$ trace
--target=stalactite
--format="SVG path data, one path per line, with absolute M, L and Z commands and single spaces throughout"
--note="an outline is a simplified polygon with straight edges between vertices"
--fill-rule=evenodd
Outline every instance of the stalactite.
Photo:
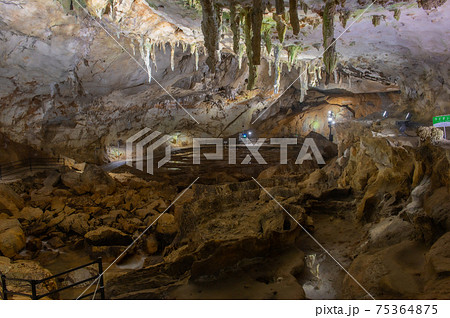
M 217 46 L 216 51 L 217 49 L 217 59 L 220 64 L 222 57 L 221 53 L 222 45 L 220 41 L 223 27 L 223 10 L 222 6 L 216 3 L 215 6 L 215 8 L 217 20 L 216 19 L 218 34 L 218 39 Z
M 284 41 L 287 29 L 287 26 L 285 22 L 282 18 L 281 15 L 277 15 L 275 12 L 273 15 L 273 18 L 276 22 L 276 27 L 278 35 L 278 38 L 280 42 L 281 43 L 285 42 Z
M 280 45 L 276 45 L 274 48 L 274 52 L 275 60 L 274 65 L 275 63 L 275 70 L 274 89 L 274 94 L 278 94 L 279 92 L 280 83 L 281 71 L 280 60 L 281 56 L 281 52 L 282 46 Z
M 305 15 L 306 15 L 308 11 L 308 7 L 306 3 L 302 0 L 300 0 L 300 8 L 304 11 Z
M 240 17 L 237 13 L 236 3 L 233 1 L 231 2 L 230 11 L 230 20 L 231 28 L 233 35 L 233 50 L 236 55 L 240 54 L 239 53 L 240 37 Z
M 139 50 L 141 58 L 145 61 L 144 44 L 144 38 L 142 35 L 139 39 Z
M 195 43 L 191 43 L 190 46 L 190 54 L 193 55 L 194 55 L 195 59 L 195 70 L 198 71 L 198 62 L 197 62 L 198 60 L 197 47 Z
M 152 79 L 152 75 L 151 64 L 152 64 L 151 57 L 152 44 L 151 44 L 149 39 L 147 38 L 145 41 L 144 47 L 145 49 L 145 57 L 144 61 L 147 70 L 149 83 L 151 83 Z
M 269 57 L 268 62 L 268 76 L 271 77 L 272 75 L 272 61 Z
M 239 69 L 243 68 L 242 67 L 242 62 L 243 56 L 245 52 L 245 48 L 244 45 L 240 44 L 238 57 L 238 61 Z
M 279 15 L 285 14 L 284 13 L 284 0 L 275 0 L 276 13 Z
M 300 27 L 299 22 L 297 4 L 297 0 L 289 0 L 289 6 L 290 22 L 292 26 L 294 35 L 298 35 L 300 31 Z
M 169 44 L 171 48 L 171 70 L 174 71 L 175 63 L 174 59 L 175 53 L 175 46 L 173 44 L 169 43 Z
M 263 16 L 263 11 L 262 0 L 253 0 L 253 5 L 251 10 L 252 18 L 252 48 L 253 56 L 252 54 L 253 61 L 252 65 L 260 65 L 261 55 L 261 32 Z
M 401 9 L 399 8 L 398 8 L 394 10 L 394 18 L 398 21 L 399 21 L 401 13 Z
M 298 52 L 301 51 L 301 46 L 292 45 L 290 46 L 289 46 L 287 50 L 288 52 L 288 63 L 289 71 L 291 70 L 292 66 L 296 60 L 298 55 Z
M 156 56 L 156 52 L 157 44 L 156 43 L 152 43 L 151 52 L 151 60 L 153 61 L 154 67 L 155 68 L 154 70 L 156 73 L 158 68 L 157 67 Z
M 211 72 L 215 72 L 218 59 L 217 53 L 219 46 L 219 33 L 218 20 L 214 0 L 201 0 L 202 10 L 203 19 L 201 24 L 204 37 L 205 46 L 207 51 L 207 57 L 206 62 Z
M 268 24 L 263 24 L 262 28 L 263 38 L 267 52 L 268 55 L 270 55 L 272 50 L 272 36 L 271 25 L 267 23 Z
M 379 25 L 381 20 L 381 16 L 379 15 L 373 15 L 372 18 L 372 23 L 375 27 Z
M 336 12 L 336 4 L 335 0 L 327 0 L 324 10 L 323 15 L 322 32 L 323 30 L 323 44 L 324 50 L 323 59 L 325 66 L 325 70 L 327 75 L 325 79 L 325 83 L 328 84 L 331 76 L 336 66 L 337 62 L 337 54 L 335 49 L 336 45 L 334 37 L 334 16 Z
M 247 87 L 248 91 L 253 89 L 256 81 L 257 75 L 257 66 L 253 62 L 252 29 L 252 11 L 249 7 L 244 9 L 244 31 L 245 43 L 247 55 L 249 71 L 248 82 Z
M 308 76 L 307 67 L 308 67 L 306 63 L 302 62 L 301 64 L 299 80 L 300 84 L 300 102 L 303 102 L 307 94 L 308 86 Z
M 350 12 L 349 10 L 345 10 L 340 12 L 339 17 L 342 26 L 345 30 L 347 22 L 350 16 Z

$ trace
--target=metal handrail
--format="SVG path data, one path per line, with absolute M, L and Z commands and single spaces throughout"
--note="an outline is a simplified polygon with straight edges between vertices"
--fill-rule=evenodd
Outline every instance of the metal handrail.
M 97 291 L 91 293 L 83 296 L 81 299 L 87 298 L 88 296 L 92 296 L 98 293 L 103 301 L 105 298 L 105 289 L 103 275 L 103 271 L 102 260 L 100 257 L 99 259 L 84 265 L 79 266 L 52 276 L 43 279 L 37 280 L 29 280 L 17 278 L 9 278 L 2 274 L 1 277 L 3 299 L 8 301 L 8 295 L 18 295 L 30 298 L 34 300 L 38 300 L 60 292 L 88 282 L 99 278 L 99 282 Z M 54 279 L 58 277 L 78 270 L 95 264 L 98 264 L 98 274 L 78 282 L 60 288 L 41 295 L 37 295 L 36 286 L 50 280 Z M 32 293 L 28 294 L 19 292 L 8 291 L 6 284 L 7 280 L 17 281 L 30 283 Z

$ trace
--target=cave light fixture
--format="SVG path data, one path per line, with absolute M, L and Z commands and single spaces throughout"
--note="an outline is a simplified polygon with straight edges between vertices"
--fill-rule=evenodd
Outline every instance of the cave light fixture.
M 354 23 L 355 23 L 372 7 L 377 0 L 374 0 L 362 11 L 348 27 L 344 29 L 341 34 L 332 41 L 332 43 L 318 56 L 323 56 L 323 54 L 329 50 L 340 38 L 343 35 L 352 27 Z M 307 69 L 306 69 L 282 92 L 277 96 L 275 101 L 263 110 L 259 115 L 252 123 L 253 124 L 266 113 L 269 108 L 275 104 L 275 102 L 279 100 L 284 94 L 286 92 L 293 86 L 295 82 L 299 81 L 302 76 L 307 72 Z
M 336 124 L 335 117 L 336 117 L 333 111 L 331 110 L 329 111 L 328 112 L 328 125 L 330 130 L 329 133 L 329 141 L 333 142 L 332 127 Z
M 115 43 L 126 53 L 128 54 L 133 61 L 135 61 L 142 70 L 161 87 L 165 93 L 169 95 L 181 109 L 189 115 L 193 121 L 194 121 L 198 124 L 200 124 L 197 119 L 182 106 L 178 100 L 151 75 L 148 69 L 139 63 L 136 59 L 123 45 L 118 42 L 114 36 L 112 36 L 110 32 L 95 18 L 91 15 L 87 9 L 80 4 L 79 0 L 72 0 L 75 1 L 78 6 L 84 10 L 87 15 L 93 19 L 108 36 L 112 38 Z

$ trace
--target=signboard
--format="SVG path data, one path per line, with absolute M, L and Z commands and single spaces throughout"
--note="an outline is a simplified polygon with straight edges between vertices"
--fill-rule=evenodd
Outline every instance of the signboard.
M 441 115 L 443 116 L 439 116 L 433 117 L 433 126 L 438 127 L 446 127 L 450 126 L 450 115 Z
M 440 127 L 444 128 L 444 139 L 446 139 L 446 127 L 450 127 L 450 115 L 441 115 L 443 116 L 439 116 L 433 117 L 433 126 L 436 127 Z

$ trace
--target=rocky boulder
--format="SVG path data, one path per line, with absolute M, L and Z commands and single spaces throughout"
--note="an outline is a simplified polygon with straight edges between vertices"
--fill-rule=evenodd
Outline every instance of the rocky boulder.
M 58 225 L 59 228 L 66 233 L 68 233 L 72 231 L 80 235 L 82 235 L 86 234 L 89 230 L 89 223 L 88 223 L 90 216 L 87 214 L 81 213 L 77 213 L 79 214 L 73 214 L 66 217 L 61 221 Z
M 177 232 L 178 230 L 178 226 L 173 215 L 166 213 L 165 213 L 158 219 L 157 224 L 156 231 L 161 234 L 173 234 Z
M 43 211 L 39 208 L 27 207 L 25 207 L 18 213 L 17 218 L 20 220 L 25 220 L 30 222 L 33 221 L 38 220 L 43 215 Z
M 312 131 L 305 137 L 313 139 L 324 159 L 329 159 L 334 157 L 337 156 L 338 152 L 338 148 L 336 144 L 328 140 L 329 139 L 320 134 L 313 131 Z
M 50 271 L 40 266 L 37 262 L 24 260 L 17 261 L 13 262 L 5 257 L 0 257 L 0 272 L 9 278 L 32 280 L 39 280 L 47 278 L 53 275 Z M 19 292 L 31 295 L 31 288 L 29 282 L 21 282 L 9 280 L 7 286 L 9 291 Z M 42 295 L 57 289 L 57 282 L 53 279 L 37 285 L 37 294 Z M 8 299 L 30 299 L 26 297 L 14 295 L 16 296 L 9 296 Z
M 414 226 L 410 223 L 401 219 L 397 216 L 396 216 L 383 219 L 373 227 L 369 230 L 369 246 L 378 248 L 381 247 L 386 247 L 395 244 L 399 243 L 405 240 L 412 239 L 415 234 Z
M 24 206 L 24 202 L 22 198 L 8 186 L 4 184 L 0 184 L 0 213 L 4 212 L 10 215 L 14 215 L 18 213 Z
M 61 177 L 63 184 L 71 189 L 78 194 L 92 193 L 107 194 L 112 194 L 116 188 L 116 184 L 113 178 L 107 173 L 99 167 L 95 165 L 86 165 L 85 170 L 81 173 L 73 171 L 69 171 L 63 174 Z
M 5 256 L 10 258 L 14 256 L 20 252 L 24 248 L 26 244 L 25 235 L 18 220 L 16 219 L 5 219 L 0 221 L 0 252 Z
M 126 246 L 132 243 L 132 237 L 128 235 L 117 229 L 105 226 L 103 226 L 96 229 L 85 234 L 85 238 L 89 244 L 97 246 Z
M 427 262 L 427 266 L 431 273 L 438 275 L 440 274 L 447 275 L 450 273 L 450 232 L 449 232 L 440 237 L 433 245 L 428 253 L 426 257 Z

